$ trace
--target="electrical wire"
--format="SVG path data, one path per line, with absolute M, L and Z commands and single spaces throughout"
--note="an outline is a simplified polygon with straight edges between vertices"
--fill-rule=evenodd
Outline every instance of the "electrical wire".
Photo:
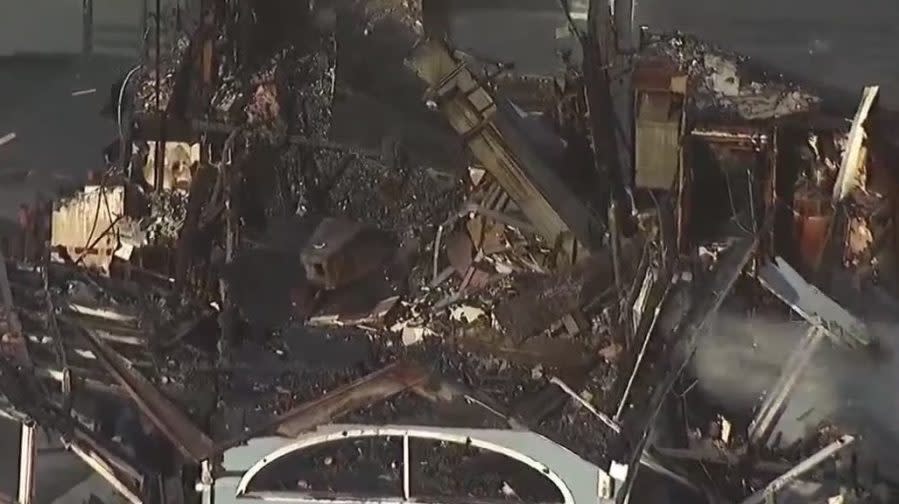
M 741 222 L 738 214 L 736 208 L 732 190 L 731 185 L 730 179 L 726 169 L 721 170 L 724 174 L 727 191 L 729 201 L 732 212 L 733 219 L 736 225 L 744 232 L 751 235 L 752 231 L 748 230 Z

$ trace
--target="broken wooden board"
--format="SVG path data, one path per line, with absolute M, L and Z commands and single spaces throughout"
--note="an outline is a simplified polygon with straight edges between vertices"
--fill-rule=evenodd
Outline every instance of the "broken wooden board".
M 776 257 L 773 261 L 759 267 L 758 277 L 763 286 L 780 299 L 811 324 L 822 327 L 827 335 L 836 343 L 852 347 L 869 345 L 871 341 L 865 324 L 817 288 L 810 284 L 781 257 Z
M 861 180 L 866 154 L 865 140 L 867 135 L 864 126 L 872 109 L 879 92 L 879 86 L 869 86 L 864 89 L 861 102 L 852 123 L 850 131 L 848 144 L 844 154 L 833 192 L 833 203 L 838 203 L 847 197 L 852 190 L 861 186 Z

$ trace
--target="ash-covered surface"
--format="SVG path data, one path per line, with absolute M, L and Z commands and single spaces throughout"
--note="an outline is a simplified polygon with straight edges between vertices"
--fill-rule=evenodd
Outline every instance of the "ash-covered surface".
M 688 35 L 674 34 L 670 35 L 653 35 L 642 55 L 648 58 L 664 58 L 670 60 L 689 75 L 691 90 L 690 94 L 691 116 L 699 118 L 705 116 L 717 119 L 730 118 L 747 121 L 769 119 L 817 109 L 821 99 L 815 92 L 787 79 L 781 74 L 767 69 L 746 57 L 726 50 L 707 42 Z
M 385 166 L 382 162 L 366 160 L 351 161 L 328 193 L 329 208 L 335 215 L 344 215 L 358 221 L 374 223 L 381 228 L 401 235 L 416 236 L 426 239 L 431 233 L 420 234 L 426 228 L 433 228 L 460 206 L 463 200 L 462 185 L 455 176 L 422 166 L 411 165 L 411 161 L 403 158 L 405 154 L 400 150 L 393 166 Z
M 402 496 L 402 462 L 403 458 L 402 437 L 373 437 L 352 440 L 340 440 L 316 446 L 297 454 L 287 456 L 266 467 L 253 481 L 249 491 L 283 491 L 287 490 L 373 496 Z
M 427 440 L 411 440 L 410 445 L 411 493 L 416 496 L 437 498 L 459 496 L 525 502 L 558 503 L 564 500 L 557 487 L 542 473 L 515 460 L 468 445 Z

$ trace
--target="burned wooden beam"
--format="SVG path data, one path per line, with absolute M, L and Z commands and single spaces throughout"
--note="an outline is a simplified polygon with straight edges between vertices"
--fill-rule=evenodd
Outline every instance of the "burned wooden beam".
M 323 397 L 294 409 L 278 419 L 277 434 L 293 437 L 320 424 L 337 419 L 352 411 L 385 399 L 411 387 L 423 383 L 428 375 L 421 369 L 415 366 L 407 365 L 392 365 L 335 391 Z
M 763 286 L 811 324 L 821 327 L 835 343 L 851 347 L 864 346 L 871 344 L 866 325 L 826 295 L 821 290 L 810 284 L 783 259 L 777 256 L 773 262 L 766 263 L 758 269 L 758 277 Z
M 148 381 L 130 366 L 126 360 L 100 340 L 88 332 L 82 332 L 84 337 L 92 351 L 101 362 L 131 397 L 138 407 L 184 456 L 197 462 L 207 459 L 213 452 L 214 444 L 210 439 Z
M 449 47 L 439 40 L 429 40 L 419 45 L 407 62 L 430 87 L 428 94 L 472 152 L 499 183 L 549 243 L 563 242 L 563 249 L 572 258 L 588 253 L 601 245 L 602 225 L 596 217 L 574 194 L 537 153 L 522 130 L 521 118 L 510 102 L 495 97 L 479 82 L 478 77 L 453 55 Z
M 279 416 L 251 435 L 219 445 L 215 451 L 219 452 L 242 443 L 258 434 L 273 431 L 282 436 L 294 437 L 321 424 L 336 420 L 348 413 L 386 399 L 412 387 L 423 384 L 428 379 L 428 373 L 417 365 L 406 363 L 395 363 L 326 394 L 319 398 L 303 404 Z
M 765 445 L 782 414 L 787 400 L 815 351 L 819 347 L 825 330 L 819 326 L 812 326 L 793 351 L 785 364 L 777 381 L 767 394 L 763 403 L 749 426 L 749 438 L 755 445 Z

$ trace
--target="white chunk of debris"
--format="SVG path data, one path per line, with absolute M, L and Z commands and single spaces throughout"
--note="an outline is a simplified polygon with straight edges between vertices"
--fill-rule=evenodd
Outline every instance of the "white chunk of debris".
M 401 336 L 403 344 L 406 346 L 410 346 L 421 342 L 431 331 L 425 327 L 404 326 L 402 330 Z
M 618 481 L 625 481 L 627 477 L 629 469 L 628 465 L 613 461 L 612 460 L 609 472 L 610 476 L 614 479 Z
M 504 496 L 511 497 L 517 497 L 517 493 L 514 490 L 508 483 L 504 481 L 501 490 Z
M 486 316 L 486 312 L 482 309 L 475 306 L 467 305 L 462 305 L 451 308 L 450 315 L 451 320 L 466 323 L 472 323 L 482 316 Z
M 473 186 L 477 187 L 481 182 L 486 173 L 486 170 L 478 167 L 470 166 L 468 169 L 469 173 L 469 177 L 473 185 Z
M 17 137 L 16 133 L 8 133 L 0 138 L 0 146 L 4 145 L 12 141 Z
M 729 440 L 732 429 L 732 424 L 725 418 L 721 415 L 719 415 L 719 419 L 721 423 L 721 439 L 725 444 L 729 444 Z
M 600 498 L 607 499 L 611 499 L 613 496 L 612 480 L 608 473 L 604 471 L 599 471 L 598 490 L 598 494 Z
M 704 63 L 706 67 L 712 71 L 708 78 L 709 87 L 716 93 L 727 96 L 738 96 L 740 93 L 740 80 L 737 74 L 737 66 L 735 62 L 729 60 L 716 55 L 706 54 Z

